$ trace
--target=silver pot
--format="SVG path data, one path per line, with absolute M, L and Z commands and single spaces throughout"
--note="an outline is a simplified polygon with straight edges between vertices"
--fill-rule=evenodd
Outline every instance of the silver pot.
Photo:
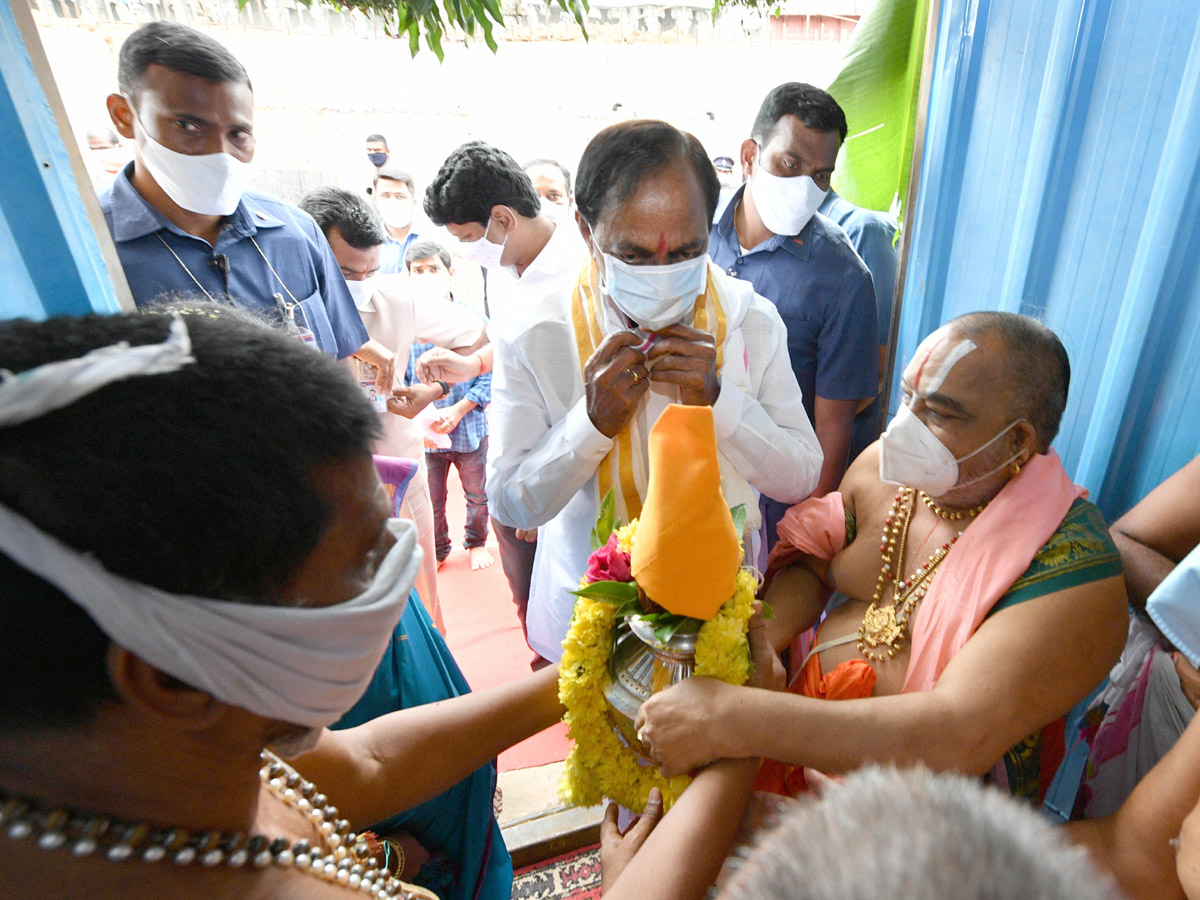
M 654 694 L 691 676 L 695 668 L 695 649 L 697 633 L 676 634 L 664 643 L 655 638 L 653 626 L 636 616 L 631 616 L 615 627 L 616 639 L 610 662 L 609 681 L 604 694 L 610 708 L 609 718 L 621 739 L 649 763 L 647 751 L 637 739 L 633 724 L 641 705 Z

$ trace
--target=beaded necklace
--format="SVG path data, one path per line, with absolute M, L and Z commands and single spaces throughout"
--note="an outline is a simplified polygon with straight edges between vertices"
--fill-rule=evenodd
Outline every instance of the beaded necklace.
M 880 547 L 882 563 L 871 603 L 865 613 L 858 632 L 857 647 L 862 657 L 873 662 L 881 662 L 893 658 L 909 639 L 911 622 L 916 608 L 926 594 L 935 572 L 963 532 L 959 531 L 950 540 L 936 549 L 927 561 L 921 564 L 905 579 L 898 580 L 901 573 L 911 521 L 915 510 L 917 491 L 911 488 L 902 488 L 893 501 L 883 528 Z M 946 511 L 935 505 L 925 492 L 920 492 L 922 500 L 941 518 L 952 520 L 975 517 L 987 504 L 963 511 Z M 892 605 L 883 606 L 882 601 L 888 581 L 894 583 Z
M 348 820 L 338 818 L 338 811 L 323 794 L 274 753 L 264 749 L 260 777 L 268 791 L 286 805 L 304 814 L 320 835 L 314 847 L 306 839 L 292 843 L 285 838 L 217 831 L 194 832 L 65 808 L 48 809 L 22 797 L 0 793 L 0 826 L 11 840 L 33 839 L 42 850 L 68 848 L 77 857 L 100 855 L 114 863 L 137 859 L 150 863 L 169 860 L 178 865 L 198 864 L 209 869 L 223 864 L 231 868 L 291 867 L 381 900 L 417 900 L 434 897 L 422 889 L 405 884 L 387 870 L 371 852 L 366 837 L 351 832 Z

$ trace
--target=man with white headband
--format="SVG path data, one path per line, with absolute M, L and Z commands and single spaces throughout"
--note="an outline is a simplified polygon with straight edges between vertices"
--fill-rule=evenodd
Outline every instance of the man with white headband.
M 804 789 L 803 767 L 839 774 L 876 760 L 984 775 L 1018 796 L 1040 801 L 1062 754 L 1062 716 L 1105 677 L 1124 644 L 1126 597 L 1119 558 L 1099 512 L 1071 480 L 1051 447 L 1067 398 L 1070 362 L 1058 337 L 1031 318 L 1007 313 L 973 313 L 953 321 L 925 339 L 903 372 L 904 403 L 882 438 L 851 466 L 837 492 L 796 505 L 780 521 L 780 541 L 771 557 L 766 598 L 777 615 L 768 627 L 778 648 L 825 616 L 811 649 L 792 644 L 790 692 L 773 695 L 695 678 L 655 696 L 642 707 L 640 732 L 673 774 L 718 756 L 764 756 L 781 762 L 764 766 L 759 786 L 789 793 Z M 833 587 L 849 599 L 826 610 Z
M 249 189 L 255 145 L 252 89 L 247 72 L 223 45 L 191 28 L 162 20 L 139 27 L 122 45 L 118 72 L 119 92 L 108 96 L 107 107 L 115 129 L 135 147 L 135 157 L 99 200 L 136 304 L 143 307 L 165 293 L 200 294 L 213 301 L 228 302 L 283 322 L 326 353 L 341 359 L 359 351 L 369 339 L 327 243 L 311 219 L 287 203 Z M 385 357 L 369 344 L 364 351 L 373 363 L 386 364 Z
M 241 900 L 433 897 L 391 876 L 402 864 L 393 845 L 359 829 L 431 798 L 561 715 L 554 668 L 495 689 L 393 713 L 336 734 L 326 730 L 374 686 L 380 658 L 393 639 L 421 556 L 410 524 L 392 520 L 368 451 L 377 416 L 343 370 L 284 336 L 229 315 L 92 317 L 0 326 L 0 673 L 0 896 L 124 900 L 131 896 Z M 697 900 L 712 881 L 741 815 L 752 770 L 734 760 L 706 768 L 661 828 L 648 836 L 656 811 L 623 839 L 611 822 L 604 825 L 606 897 Z
M 626 522 L 638 516 L 647 485 L 647 438 L 651 427 L 670 403 L 712 406 L 716 425 L 724 499 L 731 507 L 744 504 L 750 510 L 745 547 L 754 559 L 759 492 L 794 502 L 808 495 L 815 485 L 822 458 L 788 361 L 786 332 L 775 308 L 744 282 L 728 278 L 707 259 L 708 229 L 720 190 L 714 170 L 700 141 L 662 121 L 633 120 L 601 130 L 584 149 L 576 182 L 577 222 L 590 251 L 567 294 L 543 306 L 520 334 L 496 341 L 495 408 L 506 412 L 495 420 L 487 480 L 492 516 L 521 529 L 539 528 L 527 620 L 529 643 L 547 659 L 558 659 L 572 613 L 572 591 L 586 565 L 599 503 L 612 490 L 617 517 Z
M 7 634 L 0 653 L 0 892 L 7 896 L 129 896 L 132 861 L 138 886 L 157 896 L 326 896 L 327 883 L 299 870 L 320 856 L 341 884 L 360 885 L 376 865 L 337 853 L 347 834 L 429 798 L 483 767 L 498 751 L 554 722 L 560 714 L 553 670 L 488 694 L 462 696 L 335 734 L 324 730 L 355 705 L 372 680 L 400 619 L 421 559 L 411 524 L 387 518 L 389 507 L 369 455 L 378 417 L 344 370 L 280 333 L 224 316 L 144 316 L 13 323 L 0 332 L 0 619 Z M 261 748 L 292 757 L 315 744 L 302 769 L 337 801 L 324 801 Z
M 837 488 L 847 465 L 855 415 L 878 391 L 877 317 L 871 275 L 842 230 L 816 212 L 828 192 L 838 151 L 848 131 L 844 113 L 829 94 L 808 84 L 787 83 L 774 88 L 763 101 L 748 138 L 741 146 L 740 161 L 746 179 L 711 230 L 709 255 L 729 275 L 746 280 L 777 307 L 787 329 L 789 358 L 803 397 L 803 403 L 825 456 L 815 494 L 819 496 Z M 763 504 L 770 546 L 774 546 L 777 522 L 791 501 L 768 493 Z

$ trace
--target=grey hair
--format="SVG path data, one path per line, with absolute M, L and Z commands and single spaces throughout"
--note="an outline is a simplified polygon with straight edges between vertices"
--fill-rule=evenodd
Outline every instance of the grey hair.
M 844 783 L 827 791 L 823 801 L 809 802 L 788 812 L 778 826 L 765 834 L 719 896 L 739 900 L 875 900 L 883 895 L 917 900 L 1121 900 L 1115 885 L 1097 872 L 1084 849 L 1072 846 L 1057 829 L 1030 808 L 966 776 L 934 774 L 923 768 L 902 771 L 872 766 L 848 776 Z

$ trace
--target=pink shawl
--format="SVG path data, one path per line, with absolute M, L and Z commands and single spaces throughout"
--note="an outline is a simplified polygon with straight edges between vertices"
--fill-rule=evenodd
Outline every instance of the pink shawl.
M 1053 535 L 1077 498 L 1086 497 L 1087 491 L 1070 480 L 1054 450 L 1033 457 L 1018 475 L 1010 481 L 963 533 L 942 564 L 917 612 L 913 625 L 912 650 L 903 690 L 909 692 L 932 689 L 951 658 L 961 649 L 999 599 L 1028 568 L 1036 553 Z M 845 511 L 840 492 L 801 502 L 787 511 L 778 527 L 783 553 L 773 551 L 772 560 L 788 556 L 788 548 L 828 560 L 844 547 Z

